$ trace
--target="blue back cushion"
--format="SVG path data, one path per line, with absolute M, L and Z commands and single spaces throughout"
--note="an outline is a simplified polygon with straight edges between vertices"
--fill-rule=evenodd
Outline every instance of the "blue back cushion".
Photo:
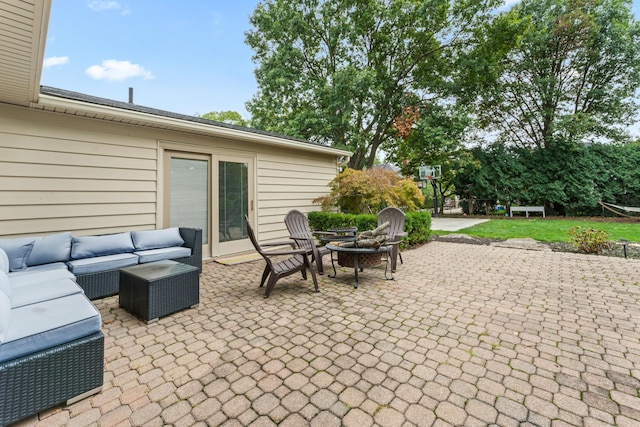
M 179 247 L 183 245 L 184 241 L 181 236 L 178 228 L 170 228 L 166 229 L 141 231 L 136 231 L 132 232 L 132 238 L 136 249 L 141 250 L 158 249 L 170 247 Z
M 16 239 L 0 239 L 0 248 L 5 251 L 9 259 L 9 271 L 18 271 L 26 269 L 27 265 L 27 261 L 34 246 L 35 238 L 18 238 Z
M 81 259 L 99 256 L 133 252 L 135 249 L 132 241 L 130 232 L 98 236 L 93 236 L 73 237 L 72 242 L 71 259 Z
M 6 273 L 10 272 L 10 265 L 8 256 L 6 252 L 1 248 L 0 249 L 0 271 Z
M 27 266 L 32 266 L 52 263 L 69 261 L 71 252 L 72 237 L 70 232 L 67 232 L 36 238 L 33 249 L 27 261 Z

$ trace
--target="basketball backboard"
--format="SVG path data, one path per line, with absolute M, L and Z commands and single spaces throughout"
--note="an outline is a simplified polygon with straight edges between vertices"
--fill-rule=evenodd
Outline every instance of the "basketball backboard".
M 432 179 L 438 179 L 442 177 L 441 169 L 441 165 L 431 165 L 427 166 L 419 166 L 419 176 L 421 180 Z

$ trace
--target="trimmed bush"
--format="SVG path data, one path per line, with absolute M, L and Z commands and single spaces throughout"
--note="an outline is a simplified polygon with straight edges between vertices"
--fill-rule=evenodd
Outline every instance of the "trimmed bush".
M 317 231 L 325 231 L 330 229 L 350 227 L 357 227 L 358 231 L 370 230 L 377 227 L 377 216 L 372 214 L 343 214 L 339 213 L 314 211 L 308 213 L 308 220 L 311 229 Z M 403 240 L 402 247 L 407 247 L 427 242 L 431 233 L 431 214 L 428 212 L 407 212 L 404 230 L 409 234 Z
M 430 212 L 422 211 L 417 212 L 407 212 L 406 215 L 405 227 L 404 228 L 408 235 L 404 240 L 407 246 L 412 246 L 424 243 L 429 240 L 431 233 L 431 216 Z

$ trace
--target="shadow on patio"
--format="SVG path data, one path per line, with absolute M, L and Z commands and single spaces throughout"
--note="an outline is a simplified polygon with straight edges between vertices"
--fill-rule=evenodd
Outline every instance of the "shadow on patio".
M 353 270 L 342 269 L 335 280 L 319 275 L 320 293 L 297 275 L 279 281 L 269 299 L 263 299 L 263 289 L 258 288 L 264 261 L 227 266 L 211 262 L 204 266 L 198 307 L 171 315 L 149 325 L 118 307 L 118 297 L 96 301 L 104 320 L 106 356 L 105 386 L 101 393 L 69 406 L 46 412 L 40 422 L 34 417 L 21 424 L 62 425 L 267 425 L 315 426 L 490 425 L 640 425 L 640 261 L 592 256 L 435 242 L 406 252 L 393 281 L 384 280 L 382 269 L 366 269 L 360 276 L 360 289 L 352 289 Z

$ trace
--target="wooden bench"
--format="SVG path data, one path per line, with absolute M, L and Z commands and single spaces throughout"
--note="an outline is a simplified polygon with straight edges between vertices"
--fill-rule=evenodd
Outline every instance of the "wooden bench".
M 510 216 L 513 217 L 513 212 L 525 212 L 527 219 L 529 216 L 529 212 L 541 212 L 543 216 L 543 218 L 545 217 L 545 213 L 544 206 L 511 206 L 510 209 Z

